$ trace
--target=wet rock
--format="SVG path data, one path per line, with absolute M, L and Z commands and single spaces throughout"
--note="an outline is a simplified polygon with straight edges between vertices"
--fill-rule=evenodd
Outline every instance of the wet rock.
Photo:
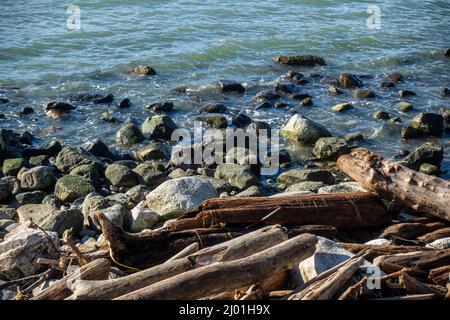
M 44 166 L 49 165 L 49 156 L 45 155 L 41 155 L 39 156 L 31 157 L 29 160 L 29 166 L 32 167 Z
M 403 101 L 397 104 L 397 106 L 398 110 L 402 112 L 407 112 L 413 110 L 414 110 L 414 108 L 412 104 L 408 102 L 404 101 Z
M 48 204 L 29 204 L 21 206 L 16 210 L 19 218 L 19 222 L 23 223 L 30 219 L 43 230 L 56 232 L 60 237 L 66 229 L 72 229 L 74 234 L 78 233 L 81 229 L 83 224 L 83 214 L 78 210 L 71 209 L 69 210 L 60 210 Z
M 120 121 L 117 117 L 113 116 L 112 112 L 110 111 L 106 111 L 102 113 L 100 117 L 100 120 L 111 123 L 115 123 L 114 124 L 121 122 Z
M 253 98 L 253 100 L 260 101 L 272 101 L 281 98 L 280 94 L 270 89 L 269 89 L 258 92 Z
M 443 90 L 442 88 L 441 95 L 444 97 L 449 97 L 450 95 L 450 89 L 448 88 L 444 88 Z
M 54 193 L 57 198 L 62 201 L 67 202 L 72 202 L 79 198 L 84 197 L 90 193 L 96 191 L 90 181 L 80 176 L 72 175 L 66 175 L 58 180 L 55 185 L 55 189 Z
M 275 86 L 275 91 L 280 94 L 289 94 L 293 93 L 293 89 L 292 85 L 288 84 L 277 83 Z
M 131 170 L 127 167 L 123 165 L 111 164 L 106 168 L 105 172 L 105 176 L 110 183 L 114 186 L 119 187 L 131 188 L 139 184 L 139 176 L 135 172 Z
M 400 90 L 399 93 L 400 97 L 403 97 L 414 96 L 418 95 L 415 92 L 407 90 Z
M 308 192 L 317 193 L 318 190 L 324 186 L 324 183 L 319 181 L 303 181 L 305 182 L 301 182 L 292 184 L 287 188 L 286 188 L 285 192 Z
M 432 164 L 426 163 L 422 163 L 419 169 L 419 172 L 429 175 L 438 175 L 440 172 L 440 170 L 438 166 Z
M 303 101 L 304 99 L 311 98 L 311 96 L 309 94 L 305 93 L 294 93 L 287 96 L 290 99 L 294 100 L 298 100 Z
M 137 150 L 135 155 L 137 160 L 141 161 L 142 162 L 154 160 L 162 160 L 166 159 L 170 157 L 170 152 L 169 148 L 165 145 L 158 141 L 153 141 L 148 144 L 148 145 L 141 148 Z
M 380 83 L 380 87 L 383 88 L 393 88 L 395 87 L 395 83 L 391 81 L 384 81 Z
M 251 186 L 245 190 L 235 195 L 235 197 L 257 197 L 266 196 L 266 194 L 262 188 L 258 186 Z
M 243 94 L 245 91 L 245 89 L 241 83 L 230 81 L 225 80 L 221 80 L 220 82 L 219 80 L 219 85 L 223 93 L 236 93 Z
M 281 77 L 288 80 L 292 83 L 296 85 L 303 85 L 308 83 L 308 80 L 305 79 L 304 75 L 295 71 L 291 70 L 289 71 L 283 75 Z
M 352 132 L 354 133 L 350 133 L 344 136 L 344 139 L 349 142 L 356 141 L 364 141 L 364 137 L 362 133 L 360 132 Z
M 373 112 L 372 117 L 378 120 L 389 120 L 390 118 L 390 116 L 388 112 L 382 111 L 378 111 L 374 113 Z
M 423 163 L 427 163 L 432 164 L 439 167 L 443 159 L 443 147 L 441 144 L 428 142 L 414 150 L 407 156 L 401 161 L 399 163 L 407 167 L 417 171 Z
M 446 237 L 448 238 L 444 238 L 438 239 L 426 245 L 427 248 L 432 248 L 441 250 L 445 250 L 450 249 L 450 237 Z
M 114 159 L 115 158 L 111 151 L 109 149 L 107 145 L 101 140 L 97 138 L 93 140 L 87 143 L 86 143 L 84 147 L 86 151 L 93 155 L 98 157 L 110 159 Z
M 375 97 L 375 93 L 371 90 L 367 89 L 356 89 L 352 91 L 352 96 L 357 99 L 364 99 L 373 98 Z
M 450 48 L 448 48 L 444 50 L 444 54 L 445 56 L 450 57 Z
M 178 127 L 171 118 L 165 115 L 156 115 L 146 119 L 142 125 L 141 129 L 143 134 L 146 138 L 153 139 L 161 139 L 170 140 L 172 135 L 173 131 L 177 129 Z
M 99 159 L 80 147 L 65 147 L 59 152 L 57 158 L 56 156 L 55 164 L 59 171 L 66 173 L 70 172 L 72 170 L 76 167 L 81 165 L 85 165 L 89 164 L 94 165 L 98 168 L 103 168 L 103 163 Z
M 419 138 L 421 135 L 421 133 L 416 129 L 411 126 L 406 126 L 402 128 L 401 133 L 402 138 L 406 140 Z
M 46 166 L 38 166 L 25 171 L 20 176 L 20 185 L 22 189 L 30 191 L 39 190 L 45 190 L 53 186 L 56 180 L 53 172 L 51 168 Z
M 225 113 L 227 110 L 226 106 L 222 104 L 218 103 L 212 103 L 205 105 L 202 109 L 203 112 L 208 113 Z
M 168 180 L 147 195 L 146 200 L 148 208 L 160 215 L 168 217 L 174 217 L 198 207 L 205 199 L 217 197 L 217 192 L 211 183 L 206 180 L 199 177 L 186 177 L 183 178 Z
M 387 76 L 387 78 L 388 80 L 394 82 L 403 82 L 404 80 L 404 78 L 402 74 L 398 73 L 392 73 Z
M 353 109 L 353 105 L 352 104 L 347 102 L 342 102 L 344 103 L 340 103 L 333 106 L 332 109 L 337 112 L 343 112 L 348 110 Z
M 443 124 L 443 119 L 442 115 L 433 113 L 421 113 L 412 119 L 411 126 L 419 132 L 423 134 L 437 136 L 441 135 L 444 129 Z
M 45 268 L 42 264 L 37 263 L 37 258 L 58 259 L 59 255 L 59 243 L 57 234 L 54 232 L 46 232 L 30 228 L 21 227 L 16 228 L 15 232 L 7 235 L 2 243 L 0 241 L 0 277 L 4 280 L 13 280 L 34 275 L 38 273 Z
M 208 114 L 206 115 L 201 115 L 196 117 L 195 120 L 196 121 L 204 122 L 208 127 L 218 129 L 223 129 L 228 127 L 228 123 L 226 117 L 221 114 Z
M 277 179 L 277 183 L 282 185 L 289 186 L 294 185 L 292 184 L 308 181 L 318 181 L 328 185 L 334 184 L 335 180 L 333 175 L 330 170 L 318 169 L 292 169 L 279 175 Z
M 3 168 L 2 171 L 5 176 L 16 176 L 20 170 L 22 168 L 26 166 L 28 161 L 24 158 L 15 158 L 13 159 L 8 159 L 4 160 L 3 164 Z
M 14 158 L 18 158 L 22 157 L 23 147 L 20 141 L 20 137 L 18 134 L 11 130 L 4 129 L 0 129 L 0 164 L 2 164 L 5 159 Z
M 320 160 L 328 160 L 335 161 L 342 155 L 346 154 L 350 152 L 350 148 L 347 144 L 346 140 L 342 138 L 332 137 L 324 137 L 316 141 L 313 151 L 313 154 L 317 156 Z
M 355 88 L 359 88 L 363 86 L 363 84 L 361 80 L 356 76 L 352 74 L 344 73 L 339 76 L 339 84 L 344 88 L 350 89 Z
M 361 186 L 361 185 L 356 182 L 344 182 L 335 185 L 325 186 L 319 189 L 318 192 L 320 194 L 341 193 L 350 192 L 369 192 Z
M 340 89 L 333 85 L 331 86 L 329 86 L 328 91 L 329 94 L 333 96 L 335 96 L 339 95 L 343 93 Z
M 158 102 L 156 103 L 152 103 L 146 106 L 145 108 L 154 112 L 169 112 L 173 110 L 174 104 L 171 102 Z
M 82 177 L 90 181 L 92 185 L 96 187 L 100 187 L 101 183 L 101 179 L 100 175 L 98 171 L 94 165 L 81 165 L 77 167 L 76 167 L 70 171 L 70 175 L 77 175 Z
M 24 116 L 28 115 L 36 113 L 35 112 L 35 110 L 31 107 L 24 107 L 19 113 L 20 116 Z
M 6 203 L 7 200 L 11 197 L 13 190 L 13 186 L 8 182 L 3 179 L 1 179 L 0 182 L 0 203 Z
M 165 181 L 166 176 L 165 175 L 165 169 L 163 164 L 151 162 L 147 162 L 137 166 L 134 170 L 140 177 L 141 182 L 151 189 L 155 188 Z
M 54 110 L 56 111 L 65 112 L 70 111 L 76 109 L 76 107 L 68 103 L 60 101 L 51 101 L 53 102 L 49 102 L 45 107 L 45 111 L 50 111 Z
M 141 201 L 145 200 L 146 195 L 151 191 L 146 185 L 138 185 L 130 189 L 125 193 L 132 201 L 136 203 L 140 203 Z
M 99 104 L 109 104 L 113 102 L 114 100 L 114 96 L 115 95 L 111 94 L 93 93 L 79 93 L 81 94 L 72 95 L 70 99 L 75 100 L 81 102 Z
M 272 108 L 272 104 L 271 103 L 267 101 L 263 101 L 263 102 L 259 104 L 256 108 L 257 109 L 267 109 Z
M 280 164 L 287 164 L 291 162 L 292 161 L 291 157 L 289 153 L 286 149 L 281 149 L 280 151 L 279 149 L 279 154 L 278 156 L 279 160 L 278 160 Z
M 120 101 L 120 102 L 117 106 L 118 108 L 123 109 L 130 108 L 132 105 L 131 100 L 129 98 L 125 98 Z
M 313 144 L 319 139 L 323 137 L 328 137 L 332 135 L 326 128 L 319 124 L 299 114 L 294 114 L 288 121 L 281 129 L 281 134 L 285 136 L 290 139 L 300 142 L 304 144 Z
M 132 145 L 140 142 L 144 140 L 144 138 L 143 134 L 138 126 L 131 122 L 127 122 L 116 134 L 116 142 L 120 144 L 127 145 Z
M 238 114 L 232 117 L 232 124 L 239 128 L 242 128 L 248 126 L 252 121 L 252 119 L 245 115 L 241 113 Z
M 44 148 L 37 148 L 39 149 L 31 148 L 25 149 L 22 154 L 26 157 L 31 157 L 45 155 L 51 157 L 56 156 L 62 149 L 61 143 L 57 140 L 53 140 Z
M 293 66 L 307 66 L 312 67 L 310 66 L 322 65 L 320 66 L 327 65 L 325 61 L 322 57 L 310 55 L 297 55 L 293 56 L 278 56 L 273 58 L 273 61 L 280 64 L 284 65 Z
M 16 194 L 15 198 L 18 204 L 21 206 L 29 204 L 40 204 L 46 196 L 46 193 L 42 191 L 30 191 L 32 192 L 27 192 Z
M 224 163 L 226 164 L 221 164 L 217 166 L 214 177 L 217 179 L 222 179 L 229 183 L 230 185 L 240 189 L 246 189 L 253 185 L 258 184 L 258 178 L 254 175 L 252 171 L 245 167 L 237 164 L 232 164 Z
M 150 229 L 156 225 L 160 220 L 160 216 L 156 213 L 147 208 L 147 205 L 145 201 L 142 201 L 134 208 L 131 211 L 130 220 L 131 218 L 130 227 L 130 232 L 136 233 L 144 230 L 145 229 Z
M 312 106 L 313 104 L 312 98 L 308 97 L 309 98 L 306 98 L 301 102 L 302 106 Z
M 274 103 L 274 107 L 277 108 L 284 108 L 289 107 L 289 104 L 283 101 L 278 101 Z M 302 102 L 303 104 L 303 101 Z
M 156 71 L 152 67 L 148 66 L 138 66 L 132 70 L 132 72 L 138 75 L 148 76 L 155 75 L 156 75 Z

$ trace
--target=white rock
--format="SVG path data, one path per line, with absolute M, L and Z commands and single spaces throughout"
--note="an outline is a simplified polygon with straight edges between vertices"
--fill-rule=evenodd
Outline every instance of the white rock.
M 171 217 L 173 216 L 177 216 L 185 212 L 197 208 L 205 199 L 217 197 L 217 192 L 213 185 L 208 181 L 199 177 L 184 177 L 182 178 L 168 180 L 147 195 L 146 200 L 148 208 L 160 215 Z
M 156 213 L 147 208 L 147 205 L 145 201 L 141 201 L 136 207 L 131 210 L 131 221 L 130 232 L 140 232 L 145 229 L 150 229 L 160 220 L 160 216 Z
M 58 236 L 56 232 L 49 231 L 45 233 L 39 230 L 29 228 L 24 223 L 6 235 L 4 241 L 0 243 L 0 278 L 12 280 L 36 274 L 42 269 L 42 265 L 36 263 L 37 258 L 47 258 L 54 259 L 58 258 L 59 252 Z
M 288 121 L 281 129 L 281 133 L 288 138 L 299 142 L 305 144 L 313 144 L 319 139 L 323 137 L 327 137 L 331 136 L 330 132 L 326 128 L 319 124 L 299 114 L 294 114 Z
M 345 182 L 334 185 L 333 185 L 321 187 L 318 191 L 319 194 L 335 193 L 350 192 L 366 192 L 368 191 L 361 186 L 361 185 L 356 182 Z
M 446 237 L 448 238 L 444 238 L 438 239 L 426 245 L 426 247 L 439 249 L 443 250 L 444 249 L 450 249 L 450 237 Z
M 314 194 L 313 192 L 307 191 L 291 191 L 289 192 L 284 192 L 275 194 L 269 197 L 275 198 L 280 197 L 282 197 L 294 195 L 305 195 Z
M 387 239 L 380 238 L 378 239 L 374 239 L 369 241 L 364 244 L 368 245 L 390 245 L 391 243 L 391 241 Z

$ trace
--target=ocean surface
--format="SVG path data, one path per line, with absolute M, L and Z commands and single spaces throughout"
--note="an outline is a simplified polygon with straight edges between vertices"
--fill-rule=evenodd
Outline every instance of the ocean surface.
M 0 127 L 32 132 L 37 138 L 36 144 L 45 144 L 50 138 L 59 138 L 67 144 L 78 145 L 98 137 L 114 146 L 114 134 L 129 117 L 141 124 L 151 113 L 143 107 L 152 102 L 173 101 L 176 109 L 169 114 L 180 127 L 189 127 L 203 105 L 218 101 L 228 107 L 227 118 L 240 111 L 254 119 L 265 121 L 275 128 L 280 128 L 295 111 L 323 124 L 336 136 L 361 131 L 367 139 L 361 145 L 391 157 L 402 149 L 412 149 L 427 140 L 443 142 L 446 155 L 444 167 L 449 168 L 450 142 L 448 133 L 442 137 L 403 141 L 400 135 L 401 127 L 420 111 L 438 112 L 441 107 L 449 107 L 449 98 L 442 97 L 440 93 L 444 87 L 450 87 L 450 59 L 443 56 L 443 50 L 450 45 L 450 2 L 405 0 L 349 1 L 310 0 L 232 1 L 205 0 L 201 1 L 79 0 L 72 2 L 80 8 L 80 30 L 67 28 L 69 3 L 53 0 L 0 0 L 0 97 L 12 102 L 0 105 L 0 112 L 7 117 L 0 121 Z M 298 90 L 313 96 L 314 107 L 303 107 L 293 100 L 288 108 L 256 109 L 252 96 L 260 90 L 273 87 L 290 68 L 271 62 L 275 55 L 313 54 L 323 56 L 328 66 L 312 68 L 293 68 L 305 75 L 310 82 Z M 77 104 L 77 109 L 60 121 L 45 116 L 43 105 L 52 100 L 66 100 L 70 95 L 81 92 L 112 93 L 116 100 L 112 105 Z M 327 78 L 338 76 L 342 71 L 361 75 L 365 87 L 376 91 L 376 99 L 355 100 L 348 93 L 334 98 L 327 93 L 328 85 L 312 75 L 318 74 Z M 242 96 L 221 94 L 217 83 L 221 78 L 243 82 L 247 92 Z M 414 90 L 418 95 L 405 99 L 414 105 L 416 111 L 401 114 L 395 106 L 401 100 L 397 91 L 401 89 Z M 390 72 L 401 72 L 406 79 L 394 89 L 381 89 L 379 84 Z M 380 8 L 380 29 L 368 28 L 367 21 L 371 14 L 366 11 L 372 4 Z M 125 72 L 139 65 L 149 65 L 155 68 L 157 76 L 141 77 Z M 372 118 L 372 113 L 383 110 L 402 119 L 403 124 L 393 124 Z M 344 113 L 335 113 L 329 107 L 343 101 L 353 102 L 355 109 Z M 113 124 L 100 120 L 100 114 L 109 109 L 123 123 Z M 127 96 L 134 105 L 129 109 L 117 109 L 113 105 Z M 17 113 L 25 106 L 35 108 L 36 114 L 21 116 Z M 190 88 L 186 94 L 175 93 L 173 89 L 182 86 Z

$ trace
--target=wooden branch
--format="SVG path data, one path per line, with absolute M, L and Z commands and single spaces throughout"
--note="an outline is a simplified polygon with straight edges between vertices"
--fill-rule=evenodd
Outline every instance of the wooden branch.
M 65 276 L 59 280 L 51 286 L 40 292 L 39 294 L 32 298 L 32 300 L 61 300 L 71 295 L 72 292 L 68 289 L 68 284 L 78 279 L 88 280 L 107 279 L 110 269 L 110 261 L 106 259 L 98 259 L 88 263 L 77 270 Z
M 221 224 L 231 225 L 236 224 L 246 224 L 250 225 L 261 222 L 264 218 L 264 223 L 271 224 L 292 225 L 296 226 L 317 224 L 333 226 L 339 228 L 353 228 L 377 226 L 385 225 L 391 221 L 390 217 L 381 201 L 376 195 L 365 192 L 358 193 L 348 193 L 290 196 L 272 198 L 268 197 L 238 198 L 211 199 L 205 200 L 196 214 L 191 213 L 181 217 L 168 225 L 167 230 L 174 231 L 182 230 L 187 227 L 202 227 Z
M 384 261 L 411 268 L 416 269 L 423 271 L 428 272 L 432 269 L 442 266 L 446 265 L 450 265 L 450 248 L 445 250 L 441 250 L 425 251 L 408 254 L 396 254 L 384 256 L 383 259 Z
M 445 224 L 438 222 L 428 223 L 424 224 L 424 223 L 407 222 L 405 223 L 400 223 L 392 225 L 386 228 L 380 236 L 380 238 L 390 239 L 394 239 L 398 238 L 411 240 L 416 238 L 419 236 L 445 227 Z
M 398 164 L 387 158 L 372 153 L 366 149 L 361 148 L 357 148 L 352 150 L 350 154 L 344 155 L 338 159 L 337 164 L 341 171 L 352 178 L 359 183 L 365 188 L 377 193 L 383 198 L 397 201 L 417 211 L 429 213 L 443 219 L 450 221 L 450 182 L 442 179 L 417 172 Z
M 338 243 L 347 250 L 351 251 L 353 253 L 359 252 L 364 249 L 371 249 L 370 253 L 367 257 L 367 259 L 372 261 L 375 258 L 379 256 L 386 255 L 401 253 L 415 252 L 422 251 L 426 252 L 435 251 L 435 249 L 422 247 L 418 246 L 411 246 L 389 245 L 371 245 L 352 243 Z
M 364 276 L 359 282 L 352 286 L 348 288 L 339 296 L 338 300 L 346 300 L 352 295 L 361 291 L 361 290 L 366 283 L 368 279 L 367 276 Z
M 436 298 L 437 297 L 443 298 L 445 295 L 445 293 L 427 284 L 421 282 L 405 273 L 400 276 L 399 281 L 402 286 L 406 289 L 409 294 L 434 294 Z
M 436 284 L 444 286 L 450 279 L 450 265 L 447 265 L 439 267 L 430 270 L 428 278 Z
M 439 239 L 450 237 L 450 227 L 446 227 L 428 233 L 420 236 L 416 239 L 425 243 L 429 243 Z
M 171 261 L 185 257 L 198 251 L 199 251 L 200 247 L 199 243 L 197 242 L 195 242 L 189 245 L 178 253 L 166 261 Z
M 181 299 L 197 299 L 219 293 L 228 290 L 234 290 L 260 281 L 270 273 L 275 274 L 287 270 L 296 264 L 311 256 L 314 252 L 317 241 L 317 237 L 313 235 L 304 234 L 283 242 L 266 250 L 259 252 L 249 257 L 227 262 L 217 263 L 193 270 L 159 282 L 118 298 L 120 300 Z
M 282 242 L 288 239 L 286 230 L 278 226 L 269 226 L 217 245 L 203 249 L 186 257 L 170 261 L 136 273 L 121 278 L 103 281 L 78 281 L 71 287 L 74 293 L 70 298 L 71 300 L 84 299 L 111 299 L 139 289 L 190 270 L 204 266 L 211 263 L 222 261 L 229 261 L 235 259 L 243 258 Z

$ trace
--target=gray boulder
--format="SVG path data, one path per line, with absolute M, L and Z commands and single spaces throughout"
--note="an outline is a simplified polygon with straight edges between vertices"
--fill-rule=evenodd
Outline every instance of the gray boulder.
M 342 155 L 349 153 L 351 149 L 350 148 L 345 139 L 341 138 L 333 137 L 324 137 L 316 141 L 315 146 L 313 150 L 313 154 L 320 158 L 318 159 L 335 161 Z
M 165 175 L 165 169 L 163 164 L 151 162 L 147 162 L 139 165 L 133 170 L 141 178 L 141 182 L 151 189 L 155 188 L 165 181 L 166 176 Z
M 229 183 L 230 185 L 240 189 L 246 189 L 253 185 L 257 184 L 259 181 L 257 177 L 253 173 L 253 172 L 246 167 L 236 164 L 232 164 L 224 163 L 226 164 L 221 164 L 217 166 L 214 177 L 217 179 L 222 179 Z
M 344 182 L 335 185 L 325 186 L 319 189 L 318 192 L 320 194 L 339 193 L 346 192 L 369 192 L 361 186 L 361 185 L 356 182 Z
M 147 204 L 144 200 L 131 210 L 130 220 L 131 218 L 130 227 L 130 231 L 135 233 L 140 232 L 145 229 L 150 229 L 158 223 L 161 217 L 156 213 L 147 208 Z
M 45 190 L 53 186 L 56 180 L 53 172 L 51 168 L 46 166 L 37 166 L 21 173 L 19 178 L 21 187 L 22 189 L 30 191 L 39 190 Z
M 421 165 L 425 163 L 436 165 L 439 168 L 443 159 L 443 154 L 444 154 L 442 145 L 438 143 L 427 142 L 422 145 L 414 150 L 401 161 L 399 163 L 411 169 L 418 171 Z
M 294 114 L 288 121 L 281 129 L 281 134 L 290 139 L 305 144 L 313 144 L 319 139 L 323 137 L 330 137 L 331 133 L 327 129 L 321 125 L 299 114 Z
M 171 118 L 166 115 L 154 115 L 154 116 L 147 118 L 144 122 L 141 127 L 142 132 L 145 137 L 152 139 L 161 139 L 170 140 L 172 135 L 173 131 L 177 129 L 178 127 Z
M 106 168 L 105 172 L 105 176 L 112 185 L 117 187 L 121 187 L 130 188 L 135 186 L 139 184 L 139 177 L 134 171 L 123 165 L 111 164 Z
M 128 122 L 121 128 L 117 131 L 116 136 L 116 141 L 118 144 L 127 145 L 133 145 L 140 142 L 144 140 L 144 137 L 139 127 L 131 122 Z
M 318 181 L 328 185 L 334 184 L 335 179 L 331 171 L 323 169 L 292 169 L 279 175 L 277 179 L 277 183 L 282 185 L 289 186 L 296 183 L 308 181 Z
M 59 171 L 66 173 L 70 172 L 72 170 L 78 166 L 83 165 L 94 165 L 99 168 L 103 167 L 102 162 L 96 157 L 89 153 L 85 150 L 79 147 L 66 147 L 61 150 L 56 157 L 55 164 Z
M 138 185 L 130 189 L 125 193 L 132 201 L 136 203 L 140 203 L 141 201 L 145 200 L 146 195 L 150 192 L 150 189 L 145 185 Z
M 324 186 L 324 183 L 320 181 L 305 181 L 303 182 L 295 183 L 286 188 L 285 192 L 303 192 L 305 191 L 310 192 L 317 193 L 318 190 Z
M 83 198 L 90 193 L 95 191 L 94 187 L 90 181 L 80 176 L 74 175 L 66 175 L 61 178 L 57 181 L 55 186 L 54 195 L 60 200 L 66 202 L 72 202 L 79 198 Z

